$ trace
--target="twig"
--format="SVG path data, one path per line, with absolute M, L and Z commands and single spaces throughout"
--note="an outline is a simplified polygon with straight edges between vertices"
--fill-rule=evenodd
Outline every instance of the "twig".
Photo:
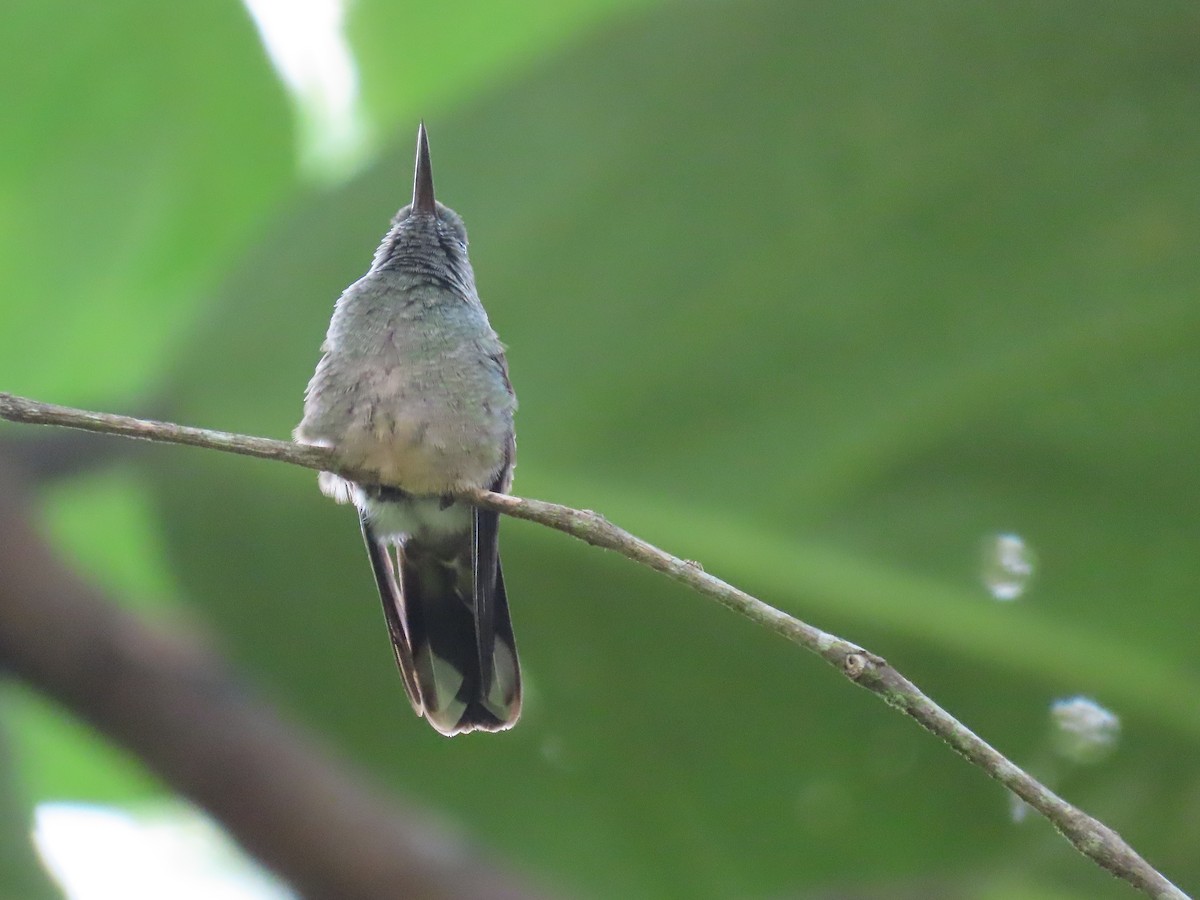
M 1077 850 L 1119 878 L 1157 900 L 1189 900 L 1186 895 L 1152 867 L 1113 830 L 1056 795 L 960 723 L 879 656 L 803 622 L 706 573 L 698 564 L 672 556 L 614 525 L 595 512 L 478 490 L 463 492 L 462 498 L 480 506 L 559 530 L 595 546 L 614 551 L 686 585 L 822 657 L 853 682 L 870 691 L 909 716 L 1047 818 Z M 35 424 L 52 424 L 157 441 L 186 444 L 285 462 L 312 469 L 333 471 L 355 481 L 365 476 L 339 466 L 328 449 L 66 408 L 0 393 L 0 418 Z

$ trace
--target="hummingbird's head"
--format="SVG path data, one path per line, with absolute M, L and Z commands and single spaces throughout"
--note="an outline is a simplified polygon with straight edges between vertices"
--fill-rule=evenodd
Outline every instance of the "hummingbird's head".
M 426 128 L 421 122 L 418 133 L 412 202 L 400 210 L 393 219 L 388 233 L 375 256 L 375 267 L 406 269 L 415 268 L 427 273 L 432 269 L 455 275 L 466 285 L 474 285 L 467 253 L 468 240 L 464 222 L 458 214 L 435 199 Z

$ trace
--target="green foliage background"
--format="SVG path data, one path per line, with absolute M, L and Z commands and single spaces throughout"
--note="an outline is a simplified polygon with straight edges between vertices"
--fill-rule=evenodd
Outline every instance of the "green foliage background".
M 920 3 L 532 3 L 501 16 L 486 2 L 409 11 L 382 0 L 358 0 L 349 23 L 374 128 L 386 138 L 366 172 L 334 189 L 308 186 L 295 175 L 288 102 L 239 6 L 118 0 L 94 6 L 21 0 L 1 13 L 0 66 L 11 122 L 0 148 L 0 387 L 55 401 L 133 411 L 155 403 L 189 424 L 284 437 L 294 424 L 334 297 L 360 273 L 407 188 L 415 119 L 429 122 L 440 196 L 466 217 L 482 296 L 508 351 L 520 399 L 518 493 L 598 509 L 623 526 L 794 613 L 879 651 L 995 745 L 1114 827 L 1185 889 L 1200 887 L 1200 603 L 1200 361 L 1200 12 L 1189 2 Z M 529 524 L 506 523 L 503 554 L 530 693 L 522 726 L 505 736 L 445 741 L 410 714 L 394 670 L 352 514 L 327 503 L 303 471 L 183 449 L 155 448 L 128 465 L 48 489 L 45 522 L 80 566 L 150 615 L 202 623 L 267 694 L 404 796 L 442 810 L 494 851 L 574 895 L 597 897 L 825 896 L 854 887 L 882 897 L 1128 897 L 1038 820 L 1014 824 L 1003 792 L 911 724 L 793 647 L 658 577 Z M 9 692 L 9 825 L 19 830 L 34 800 L 63 797 L 131 802 L 161 790 L 130 761 L 25 695 Z M 1082 692 L 1123 717 L 1122 743 L 1108 762 L 1086 769 L 1055 762 L 1048 745 L 1048 703 Z M 999 530 L 1020 533 L 1038 553 L 1038 573 L 1020 603 L 995 604 L 980 585 L 979 543 Z

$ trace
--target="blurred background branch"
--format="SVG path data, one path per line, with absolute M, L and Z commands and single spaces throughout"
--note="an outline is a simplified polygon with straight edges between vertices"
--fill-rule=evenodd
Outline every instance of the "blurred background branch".
M 677 558 L 615 526 L 596 513 L 555 504 L 473 489 L 461 496 L 480 505 L 567 533 L 592 545 L 615 552 L 681 582 L 825 659 L 849 678 L 904 713 L 1051 821 L 1076 849 L 1112 874 L 1158 900 L 1187 900 L 1187 896 L 1151 866 L 1113 830 L 1066 801 L 998 752 L 938 705 L 879 656 L 784 613 L 705 572 L 698 562 Z M 364 480 L 361 474 L 334 466 L 331 454 L 321 448 L 97 412 L 72 409 L 0 392 L 0 418 L 22 423 L 54 425 L 166 443 L 180 444 L 273 460 L 316 470 L 334 470 L 352 480 Z

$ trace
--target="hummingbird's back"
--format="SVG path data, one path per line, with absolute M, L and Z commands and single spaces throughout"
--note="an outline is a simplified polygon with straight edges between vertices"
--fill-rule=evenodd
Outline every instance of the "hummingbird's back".
M 503 350 L 473 289 L 465 295 L 415 274 L 376 267 L 344 292 L 337 304 L 319 364 L 307 391 L 304 417 L 296 433 L 301 440 L 337 447 L 347 466 L 378 473 L 380 483 L 403 487 L 409 493 L 438 495 L 466 487 L 487 487 L 512 455 L 513 415 L 516 407 Z

